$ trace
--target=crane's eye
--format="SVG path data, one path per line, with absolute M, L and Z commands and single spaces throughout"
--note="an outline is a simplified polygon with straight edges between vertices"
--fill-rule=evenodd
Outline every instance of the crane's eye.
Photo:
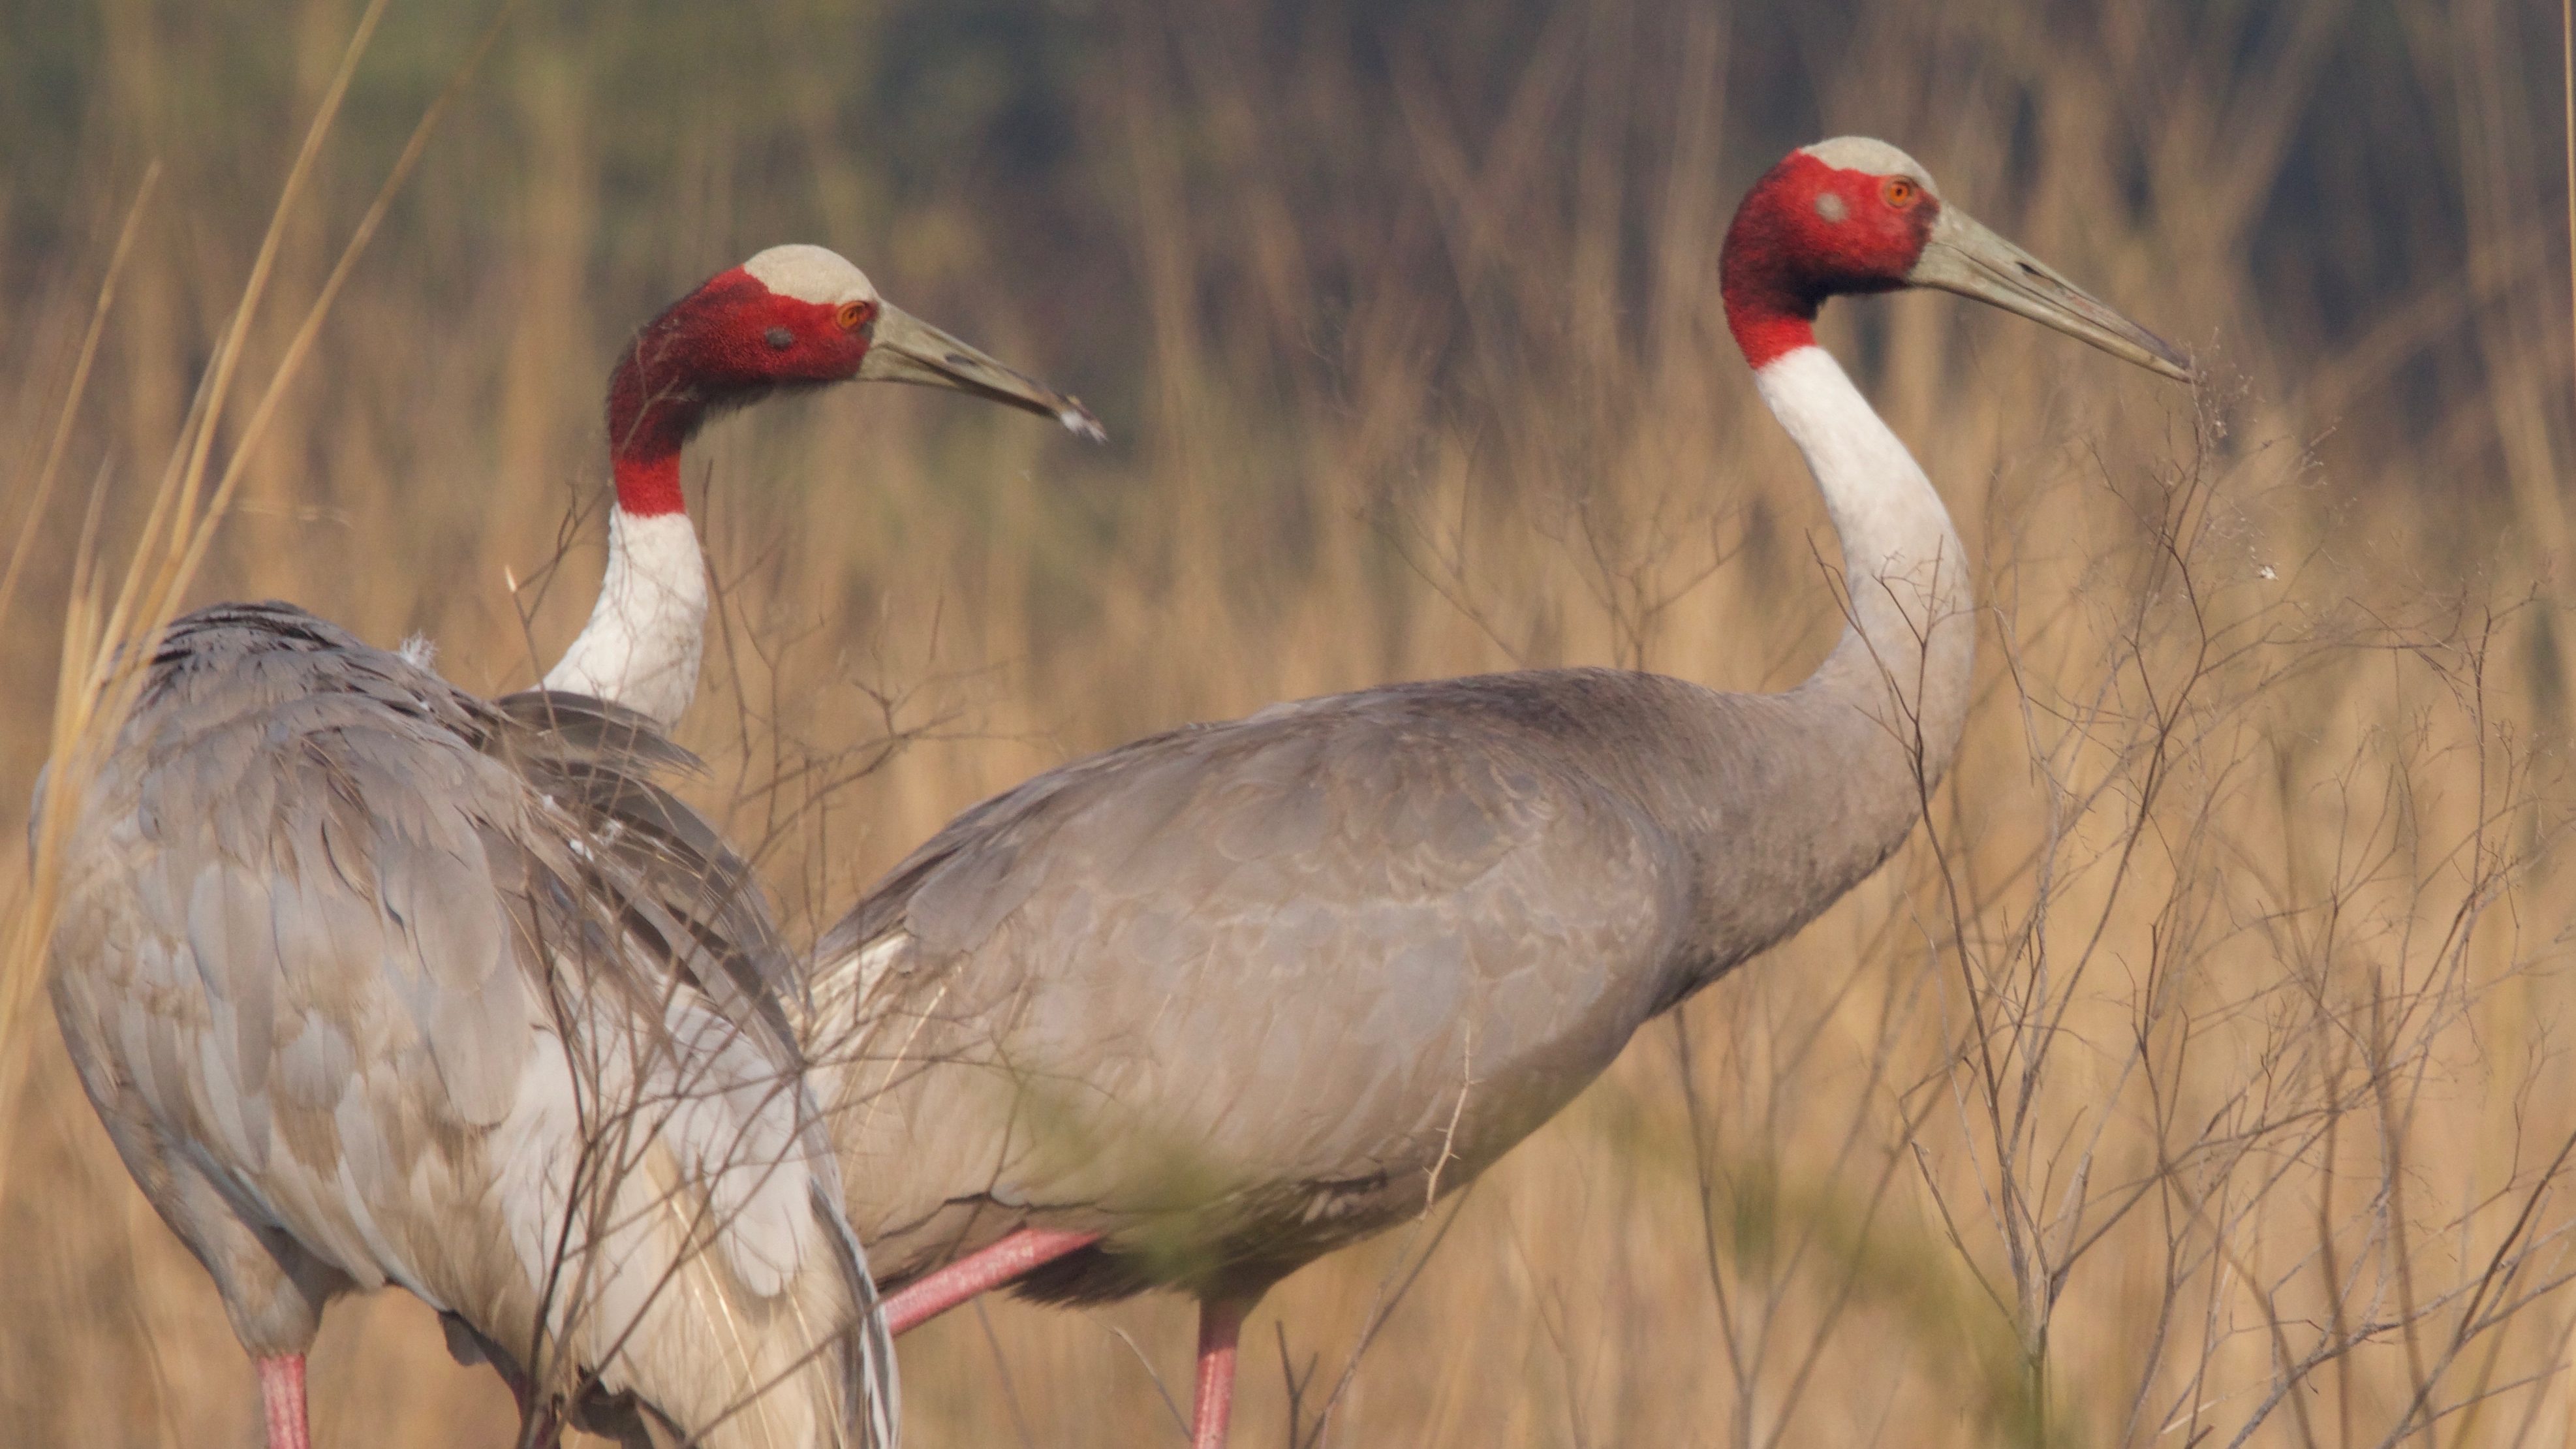
M 875 316 L 876 304 L 868 301 L 857 301 L 844 304 L 838 311 L 836 319 L 838 326 L 846 331 L 855 331 L 867 324 Z
M 1920 191 L 1914 182 L 1904 177 L 1887 177 L 1882 188 L 1882 196 L 1885 203 L 1892 208 L 1903 210 L 1915 205 Z

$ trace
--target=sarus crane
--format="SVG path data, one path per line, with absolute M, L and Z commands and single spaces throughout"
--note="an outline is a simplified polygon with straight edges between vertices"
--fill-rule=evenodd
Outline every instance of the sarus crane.
M 1906 838 L 1958 744 L 1970 689 L 1973 628 L 1966 556 L 1927 476 L 1813 335 L 1827 298 L 1932 286 L 1996 304 L 2173 379 L 2189 376 L 2177 352 L 1944 201 L 1921 165 L 1882 141 L 1843 137 L 1796 150 L 1755 184 L 1730 226 L 1721 259 L 1721 297 L 1758 392 L 1806 458 L 1841 542 L 1849 625 L 1814 676 L 1785 694 L 1729 694 L 1649 673 L 1571 667 L 1412 683 L 1278 705 L 1239 721 L 1183 728 L 1056 769 L 967 811 L 901 863 L 816 947 L 811 1078 L 841 1158 L 851 1220 L 876 1263 L 896 1331 L 1006 1280 L 1031 1299 L 1079 1304 L 1171 1287 L 1200 1303 L 1195 1444 L 1224 1440 L 1240 1322 L 1267 1286 L 1316 1256 L 1423 1213 L 1548 1119 L 1608 1065 L 1639 1026 L 1797 929 L 1875 869 Z
M 639 331 L 617 365 L 606 407 L 616 491 L 606 578 L 596 611 L 543 688 L 487 703 L 425 668 L 282 603 L 218 606 L 179 619 L 153 646 L 138 703 L 78 809 L 52 946 L 52 1001 L 83 1085 L 137 1184 L 215 1280 L 235 1335 L 258 1364 L 270 1449 L 307 1445 L 303 1362 L 334 1296 L 395 1282 L 438 1309 L 459 1358 L 489 1357 L 512 1381 L 541 1440 L 561 1414 L 632 1440 L 764 1446 L 895 1443 L 894 1365 L 779 993 L 795 986 L 759 888 L 709 824 L 650 778 L 689 757 L 662 738 L 693 694 L 708 589 L 680 488 L 680 448 L 710 415 L 782 391 L 869 378 L 945 386 L 1098 430 L 1080 406 L 883 303 L 858 268 L 821 247 L 786 246 L 716 276 Z M 543 1383 L 583 1384 L 571 1404 L 540 1397 Z

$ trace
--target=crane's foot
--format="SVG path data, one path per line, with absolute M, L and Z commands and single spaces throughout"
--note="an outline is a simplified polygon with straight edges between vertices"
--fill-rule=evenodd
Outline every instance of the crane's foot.
M 1201 1301 L 1196 1390 L 1192 1431 L 1192 1449 L 1224 1449 L 1227 1440 L 1239 1337 L 1242 1324 L 1255 1300 L 1250 1297 L 1210 1298 Z
M 922 1277 L 883 1299 L 883 1311 L 890 1335 L 899 1335 L 985 1292 L 1005 1284 L 1035 1268 L 1097 1242 L 1101 1235 L 1025 1227 L 981 1250 Z
M 306 1409 L 305 1358 L 300 1353 L 257 1358 L 256 1365 L 260 1381 L 267 1434 L 267 1449 L 311 1449 Z

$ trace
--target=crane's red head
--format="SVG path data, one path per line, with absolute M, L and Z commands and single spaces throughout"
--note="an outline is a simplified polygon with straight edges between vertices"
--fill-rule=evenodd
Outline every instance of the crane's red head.
M 856 378 L 867 357 L 882 304 L 867 277 L 846 260 L 821 246 L 776 246 L 711 279 L 641 329 L 630 343 L 611 381 L 607 415 L 621 509 L 638 514 L 668 513 L 682 508 L 678 462 L 681 447 L 712 414 L 758 401 L 781 388 L 813 387 Z
M 1924 169 L 1892 145 L 1846 136 L 1794 151 L 1759 180 L 1742 203 L 1726 235 L 1721 262 L 1721 289 L 1731 329 L 1750 363 L 1757 368 L 1815 340 L 1811 326 L 1823 301 L 1834 295 L 1890 291 L 1907 286 L 1942 211 L 1942 203 Z
M 2189 379 L 2189 361 L 2178 351 L 2092 297 L 2059 273 L 1941 200 L 1924 169 L 1898 149 L 1868 138 L 1843 137 L 1796 150 L 1755 184 L 1729 228 L 1721 263 L 1721 288 L 1730 328 L 1756 370 L 1814 342 L 1812 323 L 1823 302 L 1831 296 L 1920 286 L 1952 291 L 2034 320 L 2175 380 Z
M 612 379 L 607 407 L 620 509 L 632 515 L 667 514 L 681 510 L 680 448 L 710 416 L 779 392 L 854 380 L 894 381 L 950 389 L 1054 418 L 1071 430 L 1100 442 L 1106 435 L 1082 404 L 883 302 L 865 275 L 839 255 L 815 245 L 774 246 L 706 283 L 636 333 Z

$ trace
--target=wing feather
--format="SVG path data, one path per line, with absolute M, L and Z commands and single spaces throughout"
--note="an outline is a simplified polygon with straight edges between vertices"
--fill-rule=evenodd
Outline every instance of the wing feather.
M 1348 1213 L 1350 1236 L 1420 1207 L 1433 1186 L 1455 1186 L 1590 1080 L 1651 1006 L 1622 963 L 1651 963 L 1669 950 L 1690 891 L 1677 854 L 1631 799 L 1562 763 L 1576 757 L 1522 701 L 1481 701 L 1469 683 L 1343 696 L 1153 738 L 1059 769 L 972 809 L 909 857 L 818 946 L 817 998 L 836 1005 L 813 1050 L 835 1065 L 834 1118 L 862 1234 L 882 1233 L 880 1269 L 899 1277 L 917 1269 L 948 1203 L 1046 1205 L 1113 1229 L 1186 1234 L 1135 1251 L 1222 1254 L 1225 1241 L 1268 1243 L 1293 1256 L 1315 1214 Z M 1351 1181 L 1376 1182 L 1368 1211 L 1334 1205 Z
M 841 1397 L 789 1412 L 845 1415 L 869 1394 L 878 1426 L 891 1427 L 892 1363 L 879 1334 L 835 1335 L 871 1298 L 778 996 L 791 978 L 755 881 L 704 820 L 645 776 L 690 761 L 637 717 L 595 701 L 532 694 L 489 705 L 285 605 L 209 609 L 170 630 L 114 757 L 85 798 L 56 943 L 55 1003 L 84 1082 L 146 1191 L 214 1273 L 246 1344 L 296 1342 L 292 1293 L 275 1280 L 324 1265 L 295 1285 L 399 1282 L 516 1353 L 552 1285 L 593 1147 L 622 1113 L 646 1128 L 591 1233 L 603 1261 L 595 1298 L 553 1306 L 612 1384 L 656 1395 L 684 1382 L 758 1384 L 825 1371 Z M 724 1406 L 670 1400 L 669 1412 L 704 1423 Z M 629 1340 L 623 1316 L 650 1315 L 652 1332 Z M 778 1336 L 739 1333 L 746 1314 Z

